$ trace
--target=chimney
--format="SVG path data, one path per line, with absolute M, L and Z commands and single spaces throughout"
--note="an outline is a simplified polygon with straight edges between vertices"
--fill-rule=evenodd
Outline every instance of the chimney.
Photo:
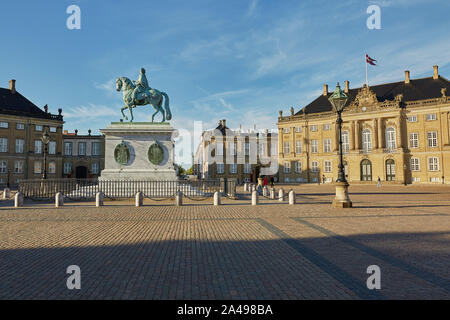
M 349 92 L 349 81 L 347 80 L 345 80 L 345 87 L 344 92 L 347 93 Z
M 226 127 L 226 119 L 223 119 L 222 122 L 224 127 Z
M 405 84 L 409 84 L 410 82 L 410 72 L 411 71 L 407 70 L 405 72 Z
M 326 84 L 324 84 L 323 91 L 323 96 L 327 96 L 328 94 L 328 85 Z
M 433 66 L 434 71 L 433 75 L 433 79 L 437 79 L 439 78 L 438 67 L 436 64 L 435 66 Z
M 9 81 L 9 88 L 14 95 L 16 92 L 15 84 L 16 80 L 12 79 L 10 80 Z

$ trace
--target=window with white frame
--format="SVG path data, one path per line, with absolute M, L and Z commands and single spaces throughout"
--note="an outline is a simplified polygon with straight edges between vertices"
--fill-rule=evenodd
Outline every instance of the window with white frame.
M 0 173 L 7 173 L 7 160 L 0 160 Z
M 302 131 L 302 127 L 301 126 L 297 126 L 296 128 L 295 126 L 295 132 L 297 133 L 301 133 Z
M 54 141 L 50 141 L 49 144 L 49 154 L 53 154 L 52 155 L 56 154 L 56 142 Z
M 290 142 L 284 142 L 283 147 L 284 145 L 284 150 L 283 150 L 286 155 L 290 153 Z
M 410 163 L 411 171 L 420 171 L 420 160 L 417 158 L 411 158 Z
M 16 123 L 16 129 L 19 130 L 24 130 L 25 126 L 23 123 Z
M 97 156 L 101 155 L 100 146 L 100 142 L 93 142 L 92 145 L 92 154 L 93 156 Z
M 219 156 L 223 156 L 223 143 L 217 142 L 215 144 L 215 154 Z
M 311 153 L 318 153 L 318 140 L 311 140 Z
M 371 130 L 367 129 L 366 129 L 362 131 L 362 145 L 363 151 L 368 152 L 372 150 L 372 137 Z
M 249 155 L 250 151 L 250 144 L 247 142 L 245 142 L 244 147 L 244 155 L 247 156 Z
M 330 130 L 331 129 L 331 125 L 329 124 L 324 124 L 323 126 L 323 130 L 326 131 Z
M 14 173 L 18 174 L 22 174 L 23 173 L 24 161 L 22 160 L 16 160 L 14 163 Z
M 79 142 L 78 145 L 78 156 L 85 156 L 86 154 L 86 143 L 84 142 Z
M 8 152 L 8 139 L 6 138 L 0 138 L 0 152 Z
M 265 140 L 259 140 L 258 145 L 258 155 L 261 156 L 265 156 L 266 154 L 266 145 L 264 141 Z
M 16 139 L 16 148 L 15 152 L 18 153 L 24 153 L 24 140 L 22 139 Z
M 56 172 L 56 162 L 54 161 L 49 161 L 48 173 L 49 172 L 51 174 L 55 174 Z
M 232 174 L 236 174 L 237 172 L 237 164 L 231 164 L 229 165 L 230 173 Z
M 0 128 L 8 128 L 9 126 L 8 122 L 0 122 Z
M 396 133 L 394 128 L 392 127 L 390 127 L 386 129 L 386 148 L 390 150 L 392 150 L 396 149 Z
M 331 152 L 331 139 L 324 139 L 324 152 L 326 153 Z
M 283 128 L 283 133 L 286 134 L 290 133 L 290 128 Z
M 244 166 L 244 172 L 245 174 L 249 174 L 251 171 L 251 164 L 247 163 L 245 163 Z
M 285 161 L 284 164 L 284 173 L 290 173 L 291 164 L 290 161 Z
M 34 147 L 34 153 L 38 154 L 42 153 L 42 141 L 40 140 L 35 140 Z
M 64 145 L 64 154 L 67 156 L 71 156 L 72 154 L 72 142 L 65 142 Z
M 237 153 L 237 147 L 235 142 L 229 142 L 228 144 L 229 150 L 229 154 L 233 156 L 235 156 Z
M 43 126 L 41 125 L 35 125 L 35 131 L 43 131 Z
M 316 125 L 311 125 L 310 130 L 311 132 L 315 132 L 318 131 L 318 126 Z
M 430 177 L 430 182 L 435 183 L 441 183 L 442 179 L 441 181 L 441 178 L 437 177 Z
M 419 140 L 418 133 L 410 133 L 409 136 L 410 148 L 418 148 L 419 146 Z
M 97 162 L 93 162 L 92 165 L 92 169 L 91 167 L 92 174 L 99 174 L 99 164 Z
M 433 121 L 437 119 L 437 117 L 435 113 L 431 114 L 427 114 L 426 116 L 426 120 L 429 121 Z
M 64 169 L 63 167 L 64 173 L 64 174 L 68 174 L 71 173 L 72 169 L 72 164 L 69 162 L 65 162 L 64 165 Z
M 411 116 L 410 115 L 407 119 L 408 122 L 417 122 L 417 116 L 415 115 Z
M 319 162 L 317 161 L 312 161 L 311 166 L 311 171 L 314 172 L 318 172 L 319 170 Z
M 51 127 L 50 126 L 49 131 L 54 133 L 57 132 L 57 128 L 55 127 Z
M 438 157 L 431 157 L 429 158 L 428 159 L 428 170 L 431 171 L 439 171 L 439 161 Z
M 332 171 L 332 161 L 327 160 L 325 161 L 324 162 L 324 172 L 329 173 L 333 172 Z
M 302 142 L 300 141 L 296 141 L 296 153 L 298 154 L 302 153 Z
M 33 172 L 36 174 L 41 174 L 42 172 L 42 165 L 41 161 L 34 161 Z
M 349 136 L 349 132 L 345 130 L 346 131 L 342 131 L 341 140 L 342 138 L 342 152 L 344 153 L 348 153 L 350 148 Z
M 224 164 L 222 163 L 217 163 L 216 166 L 218 175 L 219 174 L 223 174 L 224 172 Z
M 437 133 L 436 131 L 432 131 L 427 133 L 428 141 L 428 146 L 431 147 L 436 147 L 438 146 L 437 137 Z
M 296 161 L 295 164 L 295 172 L 297 173 L 301 173 L 302 171 L 302 162 L 300 161 Z

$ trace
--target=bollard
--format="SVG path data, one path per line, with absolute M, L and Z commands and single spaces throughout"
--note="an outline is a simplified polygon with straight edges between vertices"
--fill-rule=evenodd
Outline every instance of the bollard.
M 268 197 L 269 193 L 269 191 L 266 185 L 265 187 L 264 185 L 263 190 L 263 196 Z
M 182 201 L 183 195 L 181 191 L 178 191 L 176 194 L 175 201 L 175 205 L 178 206 L 182 206 Z
M 104 200 L 104 196 L 102 192 L 98 192 L 97 194 L 96 192 L 96 207 L 98 207 L 103 206 Z
M 215 192 L 214 195 L 214 206 L 218 206 L 221 205 L 221 196 L 219 192 Z
M 257 191 L 253 191 L 252 194 L 252 205 L 254 206 L 258 204 L 258 195 Z
M 296 202 L 296 195 L 294 191 L 292 189 L 289 193 L 289 205 L 294 205 Z
M 137 192 L 135 198 L 135 203 L 136 207 L 139 207 L 143 205 L 143 196 L 142 192 Z
M 3 195 L 3 199 L 9 199 L 10 195 L 10 189 L 8 188 L 4 188 Z
M 272 187 L 270 190 L 270 199 L 274 200 L 276 198 L 275 193 L 276 195 L 276 191 L 275 188 Z
M 282 201 L 284 201 L 285 193 L 284 195 L 284 191 L 285 190 L 281 189 L 279 191 L 279 199 L 277 200 Z
M 17 192 L 14 198 L 14 205 L 17 209 L 17 207 L 22 207 L 23 205 L 24 200 L 23 197 L 22 193 L 18 192 L 18 194 Z
M 55 196 L 55 207 L 59 207 L 64 205 L 64 198 L 62 193 L 60 192 L 58 192 Z
M 248 184 L 246 183 L 244 183 L 244 191 L 247 192 L 248 190 Z

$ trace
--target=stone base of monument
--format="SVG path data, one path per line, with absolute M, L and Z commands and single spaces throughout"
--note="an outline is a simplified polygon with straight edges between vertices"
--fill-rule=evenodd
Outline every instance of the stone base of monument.
M 101 172 L 100 180 L 177 180 L 176 172 L 174 164 L 174 137 L 178 132 L 167 123 L 133 122 L 134 123 L 117 122 L 113 122 L 106 128 L 99 131 L 105 135 L 105 167 Z

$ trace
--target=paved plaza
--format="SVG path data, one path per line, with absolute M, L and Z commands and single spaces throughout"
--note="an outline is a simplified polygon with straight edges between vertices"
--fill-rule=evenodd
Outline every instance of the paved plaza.
M 59 209 L 48 203 L 25 202 L 25 207 L 14 209 L 10 200 L 3 200 L 0 205 L 0 298 L 5 299 L 450 299 L 450 186 L 350 186 L 350 195 L 355 209 L 332 209 L 331 202 L 334 197 L 334 186 L 303 185 L 294 187 L 297 194 L 297 205 L 262 198 L 259 206 L 251 206 L 249 194 L 240 189 L 240 200 L 225 199 L 222 206 L 214 207 L 211 199 L 200 201 L 185 200 L 183 207 L 175 207 L 172 201 L 157 202 L 146 199 L 143 207 L 134 207 L 134 200 L 120 201 L 105 201 L 105 207 L 96 208 L 93 202 L 67 203 Z M 81 270 L 81 290 L 69 290 L 66 286 L 66 267 L 77 264 Z M 381 290 L 369 290 L 366 285 L 367 269 L 372 264 L 381 268 Z

